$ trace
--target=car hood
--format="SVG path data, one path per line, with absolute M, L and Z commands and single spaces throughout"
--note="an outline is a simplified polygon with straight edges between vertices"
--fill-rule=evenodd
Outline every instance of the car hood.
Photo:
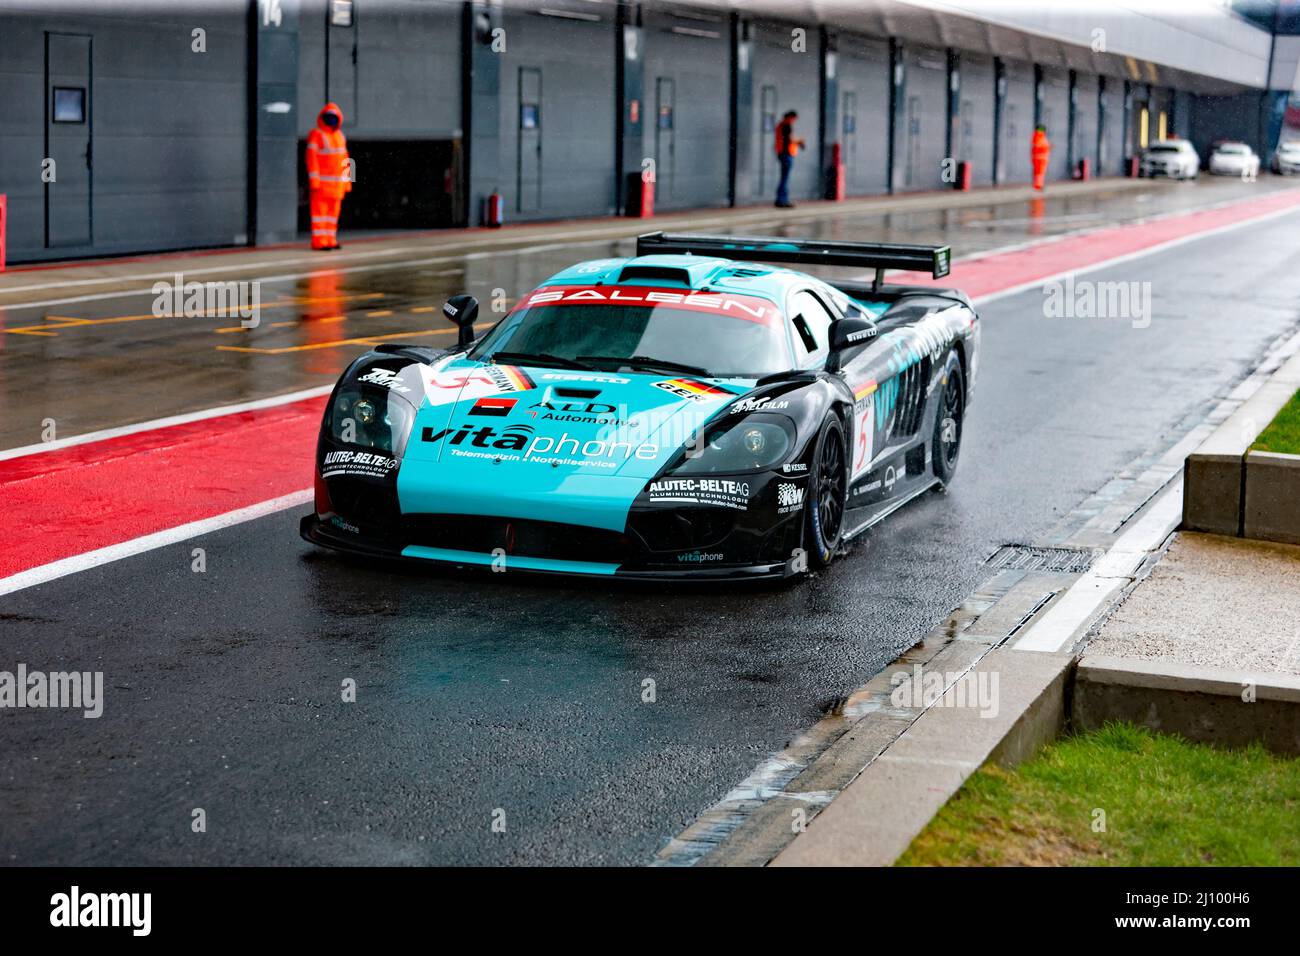
M 554 368 L 484 364 L 456 355 L 420 370 L 425 387 L 399 473 L 399 494 L 404 511 L 454 511 L 460 513 L 497 513 L 515 503 L 516 516 L 538 516 L 539 511 L 563 512 L 558 495 L 598 510 L 602 498 L 618 499 L 622 512 L 691 437 L 698 427 L 754 387 L 754 380 L 701 378 L 663 373 L 574 371 Z M 569 519 L 589 524 L 605 522 L 588 513 Z

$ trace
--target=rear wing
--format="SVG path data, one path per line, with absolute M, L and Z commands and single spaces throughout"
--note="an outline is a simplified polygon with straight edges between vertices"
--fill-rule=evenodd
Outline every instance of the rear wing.
M 772 263 L 856 267 L 876 270 L 873 288 L 879 290 L 886 269 L 927 272 L 937 279 L 949 274 L 951 253 L 949 246 L 910 244 L 850 242 L 776 237 L 742 237 L 656 233 L 638 236 L 636 256 L 659 254 L 698 254 L 740 260 Z

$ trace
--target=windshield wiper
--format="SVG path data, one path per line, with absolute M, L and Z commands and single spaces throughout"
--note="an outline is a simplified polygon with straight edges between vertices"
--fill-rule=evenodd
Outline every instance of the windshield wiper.
M 546 353 L 536 353 L 501 351 L 495 351 L 487 361 L 496 364 L 514 364 L 548 366 L 588 371 L 595 371 L 594 367 L 582 361 Z
M 579 356 L 579 360 L 601 363 L 619 363 L 620 367 L 635 369 L 658 370 L 672 372 L 681 372 L 709 378 L 710 374 L 706 368 L 647 356 L 634 356 L 630 357 L 612 356 L 585 356 Z

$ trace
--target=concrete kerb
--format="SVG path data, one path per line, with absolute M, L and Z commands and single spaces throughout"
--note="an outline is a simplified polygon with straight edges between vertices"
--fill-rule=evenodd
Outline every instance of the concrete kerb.
M 1169 662 L 1099 656 L 1085 653 L 1079 662 L 1074 683 L 1072 726 L 1083 731 L 1095 729 L 1110 721 L 1125 721 L 1195 741 L 1226 747 L 1241 747 L 1256 741 L 1278 753 L 1300 755 L 1300 677 L 1194 666 Z
M 1249 451 L 1260 432 L 1300 388 L 1300 352 L 1292 348 L 1290 357 L 1186 459 L 1183 527 L 1188 530 L 1300 544 L 1300 456 L 1276 455 Z

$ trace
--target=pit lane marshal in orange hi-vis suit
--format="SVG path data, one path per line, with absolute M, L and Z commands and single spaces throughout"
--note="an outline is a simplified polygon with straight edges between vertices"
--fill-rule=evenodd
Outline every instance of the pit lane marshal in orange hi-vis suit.
M 1045 126 L 1038 125 L 1033 135 L 1031 147 L 1031 155 L 1033 174 L 1033 187 L 1038 190 L 1043 190 L 1051 149 L 1051 144 L 1047 136 Z
M 309 180 L 310 199 L 311 247 L 318 250 L 331 250 L 340 248 L 337 238 L 338 219 L 343 197 L 352 187 L 346 140 L 342 131 L 343 115 L 337 104 L 330 102 L 319 113 L 316 125 L 308 136 L 306 151 L 306 163 Z

